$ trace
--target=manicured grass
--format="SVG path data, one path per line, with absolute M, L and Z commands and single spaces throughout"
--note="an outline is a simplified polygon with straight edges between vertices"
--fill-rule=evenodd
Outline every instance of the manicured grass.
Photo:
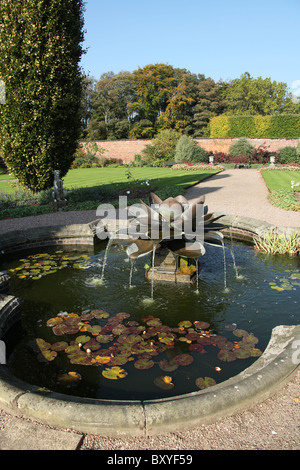
M 291 190 L 291 181 L 294 181 L 296 183 L 300 183 L 300 170 L 293 171 L 285 170 L 261 170 L 261 173 L 269 190 L 272 191 L 276 190 L 285 189 Z M 300 185 L 293 188 L 296 191 L 300 191 Z
M 8 181 L 3 181 L 3 179 L 0 179 L 0 191 L 4 191 L 8 193 L 14 193 L 12 192 L 16 191 L 16 186 L 11 183 L 15 181 L 12 178 Z
M 136 168 L 120 167 L 116 168 L 91 168 L 70 170 L 64 179 L 64 186 L 68 203 L 65 210 L 95 210 L 102 203 L 109 203 L 118 208 L 119 196 L 127 196 L 129 205 L 142 200 L 148 201 L 150 192 L 154 191 L 163 199 L 185 193 L 186 188 L 220 171 L 220 168 L 213 170 L 211 168 L 191 171 L 175 170 L 168 168 L 154 168 L 150 167 Z M 51 189 L 35 194 L 25 191 L 11 183 L 0 179 L 0 219 L 11 217 L 22 217 L 50 212 L 54 210 L 51 204 L 53 200 Z
M 148 180 L 153 188 L 163 188 L 169 186 L 182 186 L 183 188 L 194 184 L 217 172 L 208 170 L 200 171 L 190 171 L 172 170 L 169 168 L 154 168 L 150 167 L 134 168 L 130 168 L 130 179 L 129 176 L 128 168 L 124 167 L 113 168 L 109 167 L 107 168 L 95 168 L 71 169 L 63 179 L 65 189 L 82 188 L 92 187 L 102 185 L 134 183 L 134 181 L 137 183 Z M 0 190 L 8 192 L 14 192 L 17 188 L 8 181 L 2 181 L 8 179 L 13 179 L 8 175 L 0 175 Z
M 113 168 L 110 167 L 106 168 L 96 168 L 74 169 L 69 171 L 67 175 L 63 179 L 65 189 L 97 186 L 106 184 L 127 183 L 139 180 L 144 181 L 148 180 L 152 187 L 161 188 L 168 186 L 190 186 L 215 173 L 215 171 L 203 170 L 205 171 L 191 171 L 171 170 L 170 168 L 136 167 L 131 168 L 121 167 Z M 128 178 L 129 170 L 132 177 Z

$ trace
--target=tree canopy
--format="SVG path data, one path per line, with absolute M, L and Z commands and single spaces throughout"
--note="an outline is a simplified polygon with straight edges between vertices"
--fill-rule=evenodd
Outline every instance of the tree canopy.
M 226 82 L 220 81 L 216 82 L 211 78 L 201 74 L 196 75 L 185 69 L 177 68 L 167 64 L 150 64 L 131 72 L 121 72 L 117 74 L 109 72 L 101 76 L 94 87 L 89 124 L 82 135 L 86 138 L 103 140 L 108 139 L 130 138 L 137 139 L 150 139 L 162 130 L 173 129 L 180 133 L 196 137 L 209 136 L 209 123 L 211 118 L 222 114 L 233 115 L 262 115 L 284 113 L 299 113 L 299 104 L 295 104 L 286 83 L 273 81 L 269 78 L 254 78 L 247 72 L 240 77 Z

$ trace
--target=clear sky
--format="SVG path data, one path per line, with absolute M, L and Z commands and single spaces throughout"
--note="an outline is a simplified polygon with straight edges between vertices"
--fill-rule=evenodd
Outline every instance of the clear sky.
M 81 62 L 84 72 L 98 80 L 102 74 L 108 72 L 133 71 L 148 64 L 167 63 L 175 67 L 184 68 L 195 74 L 200 73 L 217 81 L 237 78 L 246 71 L 253 77 L 268 77 L 279 82 L 285 82 L 294 94 L 300 95 L 300 33 L 300 0 L 85 0 L 85 35 L 84 48 L 88 50 Z

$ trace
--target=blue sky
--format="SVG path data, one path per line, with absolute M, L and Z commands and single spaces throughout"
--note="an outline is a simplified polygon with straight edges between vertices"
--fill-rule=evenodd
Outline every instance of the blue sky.
M 300 37 L 299 33 L 300 9 L 300 0 L 119 0 L 86 0 L 84 49 L 88 49 L 81 62 L 84 72 L 98 80 L 102 74 L 108 72 L 132 71 L 148 64 L 167 63 L 175 67 L 184 68 L 195 74 L 200 73 L 217 81 L 237 78 L 246 71 L 254 78 L 260 76 L 281 82 L 285 82 L 293 93 L 300 95 L 300 68 L 299 55 Z

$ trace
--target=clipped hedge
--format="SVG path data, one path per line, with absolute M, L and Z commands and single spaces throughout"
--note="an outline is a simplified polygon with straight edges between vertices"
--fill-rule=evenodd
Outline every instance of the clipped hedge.
M 281 114 L 279 115 L 272 115 L 262 116 L 258 115 L 252 116 L 229 116 L 223 115 L 212 118 L 210 122 L 210 138 L 234 138 L 238 137 L 261 138 L 296 138 L 300 137 L 300 114 Z

